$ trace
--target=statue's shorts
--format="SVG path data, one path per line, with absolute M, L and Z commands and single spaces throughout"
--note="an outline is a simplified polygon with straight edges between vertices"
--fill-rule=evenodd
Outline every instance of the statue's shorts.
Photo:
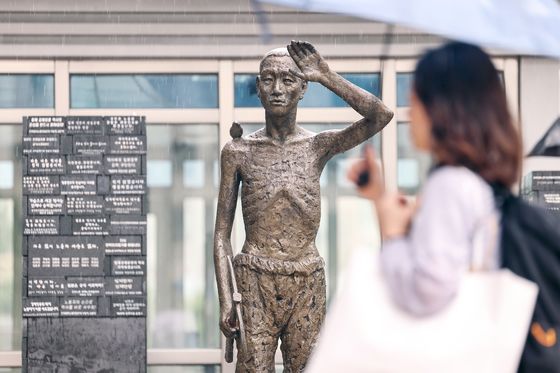
M 316 342 L 326 311 L 326 288 L 324 268 L 324 261 L 319 257 L 307 258 L 296 262 L 268 259 L 241 253 L 235 257 L 234 264 L 238 287 L 242 295 L 242 310 L 246 336 L 247 351 L 237 356 L 236 373 L 255 372 L 275 372 L 274 356 L 280 339 L 285 372 L 291 373 L 302 372 Z

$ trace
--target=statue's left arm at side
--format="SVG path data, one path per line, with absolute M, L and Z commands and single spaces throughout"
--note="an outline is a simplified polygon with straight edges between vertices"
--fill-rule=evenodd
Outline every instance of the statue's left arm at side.
M 312 44 L 305 42 L 297 42 L 293 41 L 287 47 L 292 58 L 298 66 L 301 72 L 292 71 L 293 74 L 304 80 L 318 82 L 339 96 L 364 118 L 341 130 L 333 130 L 320 133 L 317 137 L 319 147 L 326 152 L 327 157 L 347 150 L 361 143 L 380 131 L 393 119 L 393 112 L 377 97 L 371 93 L 353 84 L 335 72 L 331 70 L 327 63 Z
M 227 257 L 233 255 L 231 240 L 231 235 L 235 213 L 240 182 L 236 145 L 239 140 L 233 140 L 226 144 L 223 149 L 221 155 L 221 173 L 219 193 L 217 208 L 214 238 L 214 261 L 220 307 L 220 328 L 226 337 L 231 337 L 235 332 L 235 327 L 229 323 L 233 306 L 231 291 L 231 280 L 229 275 Z

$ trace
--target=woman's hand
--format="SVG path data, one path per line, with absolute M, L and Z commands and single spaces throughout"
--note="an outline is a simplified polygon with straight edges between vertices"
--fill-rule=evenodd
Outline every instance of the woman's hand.
M 360 179 L 364 180 L 364 174 L 367 173 L 367 181 L 364 185 L 358 186 L 358 194 L 373 201 L 376 208 L 381 231 L 383 239 L 398 237 L 405 235 L 408 231 L 412 217 L 416 209 L 415 204 L 400 193 L 386 193 L 384 189 L 384 184 L 381 170 L 376 158 L 375 152 L 370 145 L 366 145 L 364 158 L 354 163 L 350 168 L 348 172 L 348 178 L 353 182 L 357 184 Z
M 403 195 L 399 193 L 386 193 L 375 201 L 375 205 L 380 226 L 381 235 L 384 240 L 388 239 L 401 237 L 407 234 L 413 216 L 416 210 L 416 204 L 408 199 Z
M 366 145 L 363 159 L 357 161 L 350 167 L 347 175 L 350 180 L 356 184 L 358 184 L 358 180 L 364 177 L 367 172 L 367 182 L 363 185 L 358 187 L 358 193 L 363 197 L 375 201 L 383 195 L 384 191 L 384 185 L 382 173 L 379 165 L 376 159 L 375 151 L 371 145 Z

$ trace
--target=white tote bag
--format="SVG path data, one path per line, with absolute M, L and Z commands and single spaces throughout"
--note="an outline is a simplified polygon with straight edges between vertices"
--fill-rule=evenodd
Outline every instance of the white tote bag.
M 343 281 L 342 286 L 329 311 L 315 351 L 310 360 L 306 373 L 410 372 L 431 373 L 470 372 L 487 373 L 515 372 L 522 352 L 538 291 L 536 284 L 515 275 L 507 270 L 466 274 L 461 282 L 461 286 L 454 300 L 443 310 L 432 316 L 420 318 L 409 315 L 394 304 L 383 281 L 378 256 L 361 249 L 355 253 Z

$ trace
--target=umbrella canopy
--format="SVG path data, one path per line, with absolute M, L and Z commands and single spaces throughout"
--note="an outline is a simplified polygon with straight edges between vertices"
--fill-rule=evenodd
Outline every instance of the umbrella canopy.
M 264 2 L 312 11 L 340 13 L 395 24 L 412 27 L 449 38 L 485 46 L 510 50 L 519 54 L 540 55 L 560 58 L 560 5 L 554 0 L 394 0 L 259 0 Z
M 528 155 L 529 156 L 551 156 L 560 157 L 560 116 L 552 125 L 550 128 L 534 147 Z

